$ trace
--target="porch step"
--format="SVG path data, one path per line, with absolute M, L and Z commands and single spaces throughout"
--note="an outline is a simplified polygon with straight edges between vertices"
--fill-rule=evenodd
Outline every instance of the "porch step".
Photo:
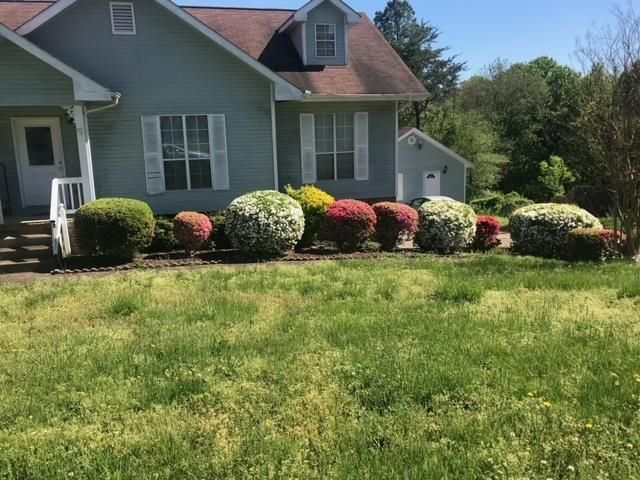
M 51 228 L 49 222 L 24 222 L 0 225 L 0 273 L 33 272 L 40 272 L 49 271 L 54 264 L 54 260 L 51 245 Z
M 31 259 L 48 257 L 52 258 L 52 251 L 50 246 L 45 244 L 46 245 L 31 245 L 12 247 L 4 248 L 0 248 L 0 260 L 12 260 Z
M 50 235 L 51 231 L 51 224 L 48 222 L 20 222 L 22 223 L 0 224 L 0 237 L 12 234 L 46 234 Z
M 31 259 L 23 259 L 18 261 L 8 260 L 0 260 L 0 282 L 2 278 L 2 274 L 34 272 L 43 273 L 51 271 L 55 263 L 52 258 L 33 258 Z
M 44 245 L 50 245 L 51 241 L 51 235 L 43 233 L 28 234 L 26 233 L 17 233 L 13 232 L 8 234 L 0 231 L 0 248 L 13 248 L 25 246 Z

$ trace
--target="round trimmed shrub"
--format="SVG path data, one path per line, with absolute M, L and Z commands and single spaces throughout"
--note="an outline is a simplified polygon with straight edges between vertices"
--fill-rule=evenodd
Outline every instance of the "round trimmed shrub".
M 613 230 L 609 229 L 585 228 L 581 228 L 570 231 L 568 237 L 568 259 L 574 261 L 592 261 L 590 262 L 613 260 L 621 257 L 624 250 L 624 238 L 620 239 Z
M 520 254 L 537 256 L 547 258 L 567 258 L 568 250 L 568 240 L 569 232 L 578 228 L 590 228 L 603 229 L 598 219 L 585 210 L 573 205 L 547 203 L 545 204 L 536 204 L 518 209 L 510 218 L 510 230 L 513 242 L 513 251 Z
M 297 190 L 288 184 L 285 188 L 286 194 L 298 201 L 304 213 L 305 221 L 305 228 L 303 236 L 297 247 L 306 247 L 312 245 L 316 240 L 322 226 L 327 209 L 336 201 L 332 196 L 320 189 L 311 185 L 303 186 Z
M 344 252 L 351 252 L 363 249 L 365 245 L 375 231 L 376 221 L 376 215 L 371 206 L 364 202 L 355 200 L 339 200 L 332 204 L 328 209 L 325 215 L 324 229 L 328 239 L 335 242 L 340 250 Z
M 382 251 L 393 251 L 404 240 L 412 239 L 418 227 L 418 214 L 416 210 L 405 204 L 390 202 L 382 202 L 373 205 L 372 207 L 376 215 L 377 220 L 375 230 L 375 240 L 381 244 Z
M 172 251 L 178 248 L 179 246 L 173 231 L 174 228 L 172 220 L 162 217 L 156 217 L 153 239 L 146 251 L 151 253 L 168 252 Z
M 281 255 L 293 249 L 303 236 L 305 222 L 303 211 L 298 202 L 287 195 L 274 191 L 258 191 L 241 196 L 233 201 L 227 210 L 226 219 L 226 233 L 234 247 L 244 252 L 260 256 L 267 255 Z
M 419 215 L 419 225 L 416 240 L 417 245 L 424 251 L 432 251 L 442 254 L 448 254 L 460 251 L 469 246 L 474 238 L 476 230 L 476 214 L 470 206 L 456 201 L 443 200 L 424 203 L 418 211 Z
M 80 243 L 88 252 L 124 259 L 131 259 L 150 244 L 154 235 L 155 219 L 152 211 L 148 204 L 139 200 L 119 198 L 102 198 L 89 203 L 81 207 L 75 214 L 74 223 L 78 233 Z
M 482 216 L 477 218 L 476 225 L 476 232 L 471 247 L 472 250 L 480 252 L 486 252 L 497 248 L 501 243 L 498 236 L 500 232 L 501 224 L 497 219 L 489 216 Z
M 216 249 L 221 250 L 232 249 L 233 245 L 226 234 L 225 228 L 226 224 L 226 212 L 222 211 L 210 214 L 209 217 L 212 223 L 213 227 L 212 241 Z
M 206 215 L 195 212 L 182 212 L 175 216 L 173 223 L 174 229 L 174 234 L 179 244 L 185 249 L 186 253 L 190 255 L 194 252 L 203 248 L 210 242 L 213 229 L 212 221 Z

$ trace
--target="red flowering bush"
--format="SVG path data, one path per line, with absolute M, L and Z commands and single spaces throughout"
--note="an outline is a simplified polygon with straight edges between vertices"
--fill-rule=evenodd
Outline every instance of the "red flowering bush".
M 477 218 L 476 225 L 476 234 L 470 248 L 475 251 L 486 252 L 498 247 L 501 243 L 498 237 L 501 226 L 500 222 L 495 218 L 488 216 L 482 216 Z
M 324 226 L 324 232 L 327 239 L 334 241 L 342 251 L 350 252 L 362 249 L 375 230 L 376 222 L 376 214 L 369 204 L 355 200 L 339 200 L 332 204 L 328 209 L 325 215 Z
M 206 215 L 195 212 L 180 212 L 174 219 L 174 234 L 178 242 L 190 256 L 195 251 L 199 250 L 209 243 L 213 229 L 213 225 L 210 219 Z
M 613 230 L 608 229 L 586 228 L 582 228 L 569 231 L 568 242 L 568 259 L 575 261 L 605 261 L 620 258 L 624 249 L 624 245 L 625 241 L 624 237 L 620 239 Z
M 405 238 L 411 238 L 416 232 L 418 225 L 418 214 L 416 210 L 405 204 L 389 202 L 376 203 L 373 207 L 377 220 L 375 231 L 375 239 L 380 243 L 383 250 L 388 251 L 394 250 L 401 242 Z

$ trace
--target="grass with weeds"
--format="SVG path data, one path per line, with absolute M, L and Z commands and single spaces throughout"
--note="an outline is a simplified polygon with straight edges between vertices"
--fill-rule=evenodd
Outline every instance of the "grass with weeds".
M 640 478 L 640 319 L 638 312 L 640 269 L 630 264 L 582 265 L 502 255 L 444 258 L 394 259 L 273 267 L 204 269 L 45 281 L 26 286 L 0 285 L 0 479 L 189 479 L 194 478 L 409 479 L 489 479 L 509 478 L 552 479 Z

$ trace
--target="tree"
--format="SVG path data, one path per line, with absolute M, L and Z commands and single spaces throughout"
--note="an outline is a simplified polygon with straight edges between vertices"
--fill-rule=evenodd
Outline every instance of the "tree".
M 588 74 L 584 87 L 584 106 L 580 118 L 581 134 L 595 156 L 602 164 L 611 186 L 615 191 L 616 209 L 622 221 L 622 226 L 627 238 L 627 255 L 631 257 L 638 256 L 640 251 L 640 17 L 630 5 L 626 11 L 619 7 L 613 9 L 615 25 L 590 32 L 577 46 L 577 54 Z
M 449 48 L 435 47 L 441 33 L 437 28 L 422 20 L 418 21 L 415 15 L 415 11 L 407 0 L 389 0 L 384 10 L 376 12 L 374 22 L 383 35 L 425 87 L 428 93 L 428 97 L 425 101 L 412 103 L 413 123 L 420 130 L 422 125 L 422 116 L 431 104 L 446 98 L 456 91 L 460 75 L 465 67 L 465 63 L 457 61 L 457 56 L 444 56 Z
M 541 197 L 545 200 L 547 200 L 564 195 L 569 187 L 574 183 L 576 179 L 572 172 L 561 157 L 557 156 L 551 156 L 548 161 L 544 161 L 540 162 L 540 174 L 538 178 L 541 190 Z

